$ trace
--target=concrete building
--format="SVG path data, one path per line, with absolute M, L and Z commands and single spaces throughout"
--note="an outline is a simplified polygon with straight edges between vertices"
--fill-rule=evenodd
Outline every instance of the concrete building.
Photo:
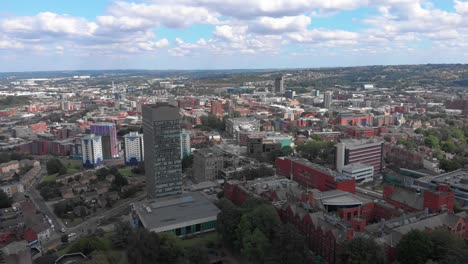
M 84 168 L 91 169 L 102 166 L 103 160 L 102 137 L 97 135 L 92 134 L 88 136 L 81 139 L 81 143 L 82 149 L 82 163 Z
M 182 170 L 181 166 L 180 119 L 179 108 L 166 102 L 161 102 L 156 104 L 148 104 L 143 106 L 144 149 L 147 192 L 148 198 L 157 198 L 170 195 L 174 195 L 182 193 Z
M 229 135 L 233 136 L 234 139 L 239 142 L 239 133 L 242 132 L 255 132 L 260 131 L 260 121 L 252 117 L 242 117 L 238 118 L 230 118 L 226 120 L 226 131 Z
M 27 241 L 23 240 L 21 241 L 16 241 L 11 243 L 7 245 L 1 249 L 3 253 L 4 263 L 9 264 L 32 264 L 31 250 L 28 246 L 28 245 Z
M 3 190 L 4 193 L 7 194 L 8 197 L 12 197 L 14 194 L 19 193 L 24 193 L 24 185 L 20 183 L 13 183 L 11 184 L 0 186 L 0 189 Z
M 368 140 L 342 139 L 341 142 L 336 145 L 336 159 L 335 159 L 337 171 L 342 172 L 344 166 L 349 164 L 360 163 L 373 166 L 374 168 L 374 174 L 382 172 L 383 168 L 383 141 L 378 140 L 374 139 Z
M 280 142 L 276 142 L 273 140 L 264 139 L 264 138 L 260 136 L 253 135 L 248 137 L 247 146 L 247 156 L 250 157 L 255 158 L 259 160 L 267 160 L 269 157 L 269 153 L 275 152 L 276 151 L 280 151 L 282 146 Z
M 350 164 L 343 166 L 342 171 L 343 175 L 348 176 L 355 179 L 357 184 L 361 184 L 365 183 L 370 182 L 373 180 L 374 171 L 374 167 L 369 165 L 367 165 L 360 163 L 352 163 L 354 164 Z
M 138 132 L 130 132 L 130 133 L 124 136 L 124 156 L 125 164 L 129 166 L 135 166 L 139 164 L 137 163 L 144 161 L 144 145 L 143 134 L 139 134 Z
M 216 229 L 217 216 L 220 210 L 198 192 L 192 192 L 187 195 L 181 196 L 160 198 L 155 201 L 151 200 L 134 203 L 134 212 L 142 226 L 152 232 L 161 233 L 163 232 L 172 233 L 180 237 L 212 231 Z
M 180 136 L 181 148 L 181 158 L 183 158 L 191 155 L 191 135 L 190 131 L 182 129 Z
M 193 152 L 193 167 L 194 177 L 197 182 L 210 181 L 217 180 L 220 175 L 221 170 L 223 169 L 224 159 L 222 153 L 215 147 L 210 148 L 200 149 Z
M 284 91 L 284 77 L 282 76 L 280 76 L 275 78 L 275 85 L 274 89 L 276 90 L 273 90 L 277 93 L 283 93 Z
M 102 144 L 103 158 L 107 159 L 119 158 L 119 153 L 117 137 L 116 128 L 115 124 L 111 123 L 95 123 L 90 126 L 91 133 L 96 135 L 101 136 Z
M 329 109 L 331 107 L 333 99 L 333 92 L 331 91 L 326 91 L 324 94 L 324 108 Z

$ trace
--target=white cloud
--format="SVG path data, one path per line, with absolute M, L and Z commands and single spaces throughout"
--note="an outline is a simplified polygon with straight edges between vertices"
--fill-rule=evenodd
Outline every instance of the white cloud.
M 278 18 L 266 17 L 261 17 L 249 24 L 249 31 L 262 34 L 277 34 L 287 32 L 291 32 L 300 31 L 305 29 L 309 26 L 311 22 L 311 18 L 304 15 L 298 16 L 290 16 Z
M 230 41 L 241 41 L 245 39 L 245 35 L 247 30 L 247 26 L 237 26 L 223 25 L 221 26 L 216 26 L 215 30 L 213 34 L 218 37 L 225 40 Z

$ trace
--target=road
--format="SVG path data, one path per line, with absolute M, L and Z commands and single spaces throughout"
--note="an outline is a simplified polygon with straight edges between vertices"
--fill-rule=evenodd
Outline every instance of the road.
M 356 187 L 356 190 L 359 194 L 367 196 L 371 198 L 372 199 L 383 199 L 383 194 L 380 192 L 374 191 L 359 187 Z
M 31 189 L 26 190 L 29 195 L 31 200 L 35 205 L 47 218 L 51 220 L 55 230 L 60 232 L 60 229 L 64 227 L 63 222 L 57 217 L 56 217 L 51 208 L 47 205 L 45 201 L 42 197 L 39 192 L 36 188 L 37 186 L 43 179 L 47 174 L 45 166 L 41 164 L 41 173 L 40 173 L 38 178 L 34 181 L 30 188 Z

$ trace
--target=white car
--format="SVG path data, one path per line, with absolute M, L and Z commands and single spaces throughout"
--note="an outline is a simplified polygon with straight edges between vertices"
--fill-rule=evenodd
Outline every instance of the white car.
M 61 228 L 60 232 L 61 231 L 63 233 L 67 232 L 66 231 L 66 228 Z
M 77 235 L 75 234 L 77 233 L 71 233 L 67 235 L 69 236 L 67 237 L 71 238 Z

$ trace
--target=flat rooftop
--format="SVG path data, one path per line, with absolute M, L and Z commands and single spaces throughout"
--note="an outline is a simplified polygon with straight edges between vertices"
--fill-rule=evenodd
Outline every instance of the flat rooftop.
M 311 168 L 320 172 L 324 173 L 333 177 L 338 181 L 349 180 L 353 179 L 338 172 L 320 165 L 318 164 L 313 163 L 308 160 L 301 158 L 293 157 L 289 157 L 291 160 L 298 163 Z
M 372 202 L 372 200 L 363 197 L 347 192 L 339 190 L 330 190 L 332 191 L 321 192 L 319 197 L 315 197 L 321 200 L 323 205 L 346 206 L 367 204 Z
M 468 192 L 468 171 L 467 167 L 462 169 L 456 170 L 448 173 L 442 174 L 438 176 L 432 177 L 431 180 L 432 183 L 441 184 L 448 184 L 452 186 L 457 186 L 467 190 Z
M 179 196 L 156 199 L 157 200 L 145 200 L 134 204 L 136 212 L 139 216 L 140 220 L 144 227 L 151 231 L 158 232 L 163 232 L 192 225 L 216 220 L 217 216 L 220 211 L 217 207 L 198 192 L 191 192 Z

